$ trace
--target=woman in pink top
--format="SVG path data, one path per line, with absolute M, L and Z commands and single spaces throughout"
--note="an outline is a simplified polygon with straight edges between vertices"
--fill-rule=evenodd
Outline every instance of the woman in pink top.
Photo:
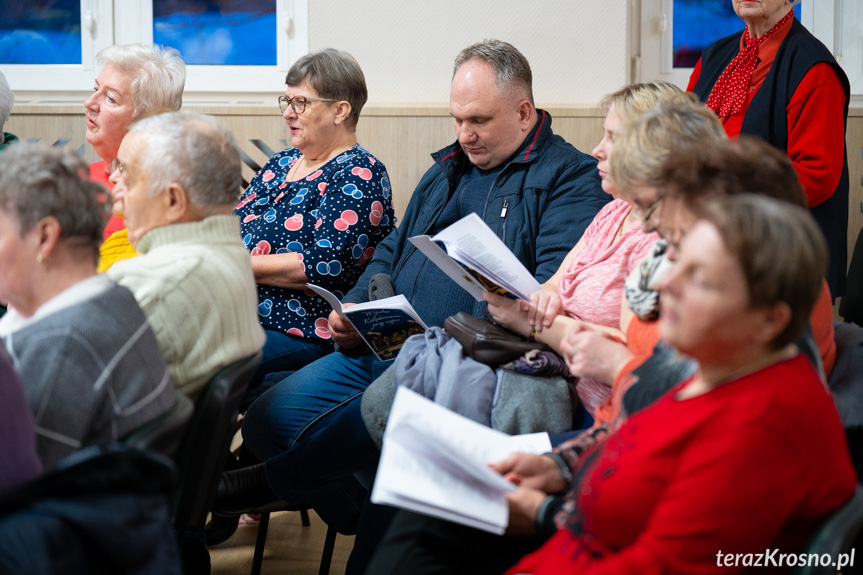
M 603 99 L 607 114 L 604 124 L 604 136 L 591 154 L 597 158 L 603 189 L 615 198 L 600 211 L 576 245 L 566 257 L 557 273 L 543 285 L 543 289 L 532 295 L 530 304 L 486 293 L 489 310 L 496 321 L 519 333 L 533 336 L 558 351 L 565 331 L 575 323 L 603 330 L 613 337 L 622 338 L 631 315 L 624 301 L 623 290 L 625 279 L 659 237 L 644 225 L 656 205 L 658 194 L 654 190 L 637 199 L 622 196 L 609 176 L 609 168 L 615 133 L 625 123 L 635 119 L 665 97 L 681 91 L 676 87 L 661 81 L 627 86 Z M 610 393 L 609 386 L 581 377 L 576 387 L 583 406 L 591 413 Z

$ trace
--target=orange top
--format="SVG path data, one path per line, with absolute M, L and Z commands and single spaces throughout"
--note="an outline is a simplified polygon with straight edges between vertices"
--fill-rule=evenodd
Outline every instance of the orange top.
M 658 321 L 645 321 L 636 316 L 630 321 L 626 334 L 626 343 L 633 356 L 622 368 L 613 382 L 610 395 L 605 402 L 594 410 L 594 416 L 596 423 L 612 423 L 617 419 L 622 405 L 623 396 L 635 379 L 632 375 L 632 371 L 652 355 L 655 346 L 659 339 Z
M 822 284 L 822 290 L 810 316 L 810 322 L 815 340 L 821 356 L 826 377 L 829 378 L 836 361 L 836 346 L 833 322 L 833 314 L 832 299 L 826 279 Z

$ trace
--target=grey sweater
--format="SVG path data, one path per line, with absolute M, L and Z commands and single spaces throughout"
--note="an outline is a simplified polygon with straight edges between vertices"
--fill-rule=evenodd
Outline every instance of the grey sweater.
M 122 286 L 114 285 L 97 296 L 58 311 L 7 336 L 5 342 L 14 366 L 19 374 L 36 424 L 38 453 L 46 470 L 54 467 L 63 457 L 84 446 L 106 443 L 121 438 L 135 428 L 169 410 L 177 399 L 174 387 L 154 334 L 131 292 Z

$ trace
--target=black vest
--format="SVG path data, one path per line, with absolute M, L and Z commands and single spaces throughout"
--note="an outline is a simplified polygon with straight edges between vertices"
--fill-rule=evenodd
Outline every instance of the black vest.
M 789 33 L 783 41 L 765 80 L 752 99 L 744 117 L 741 132 L 757 136 L 784 152 L 788 150 L 788 131 L 786 109 L 802 78 L 817 63 L 825 62 L 832 66 L 843 86 L 845 94 L 844 116 L 846 128 L 850 93 L 850 85 L 846 75 L 825 46 L 794 17 Z M 846 149 L 842 172 L 837 188 L 831 197 L 810 210 L 826 238 L 830 252 L 830 259 L 827 280 L 833 298 L 843 295 L 845 291 L 847 260 L 847 229 L 849 202 L 849 175 Z M 703 50 L 701 74 L 693 90 L 705 103 L 722 72 L 739 51 L 741 33 L 736 33 L 712 44 Z

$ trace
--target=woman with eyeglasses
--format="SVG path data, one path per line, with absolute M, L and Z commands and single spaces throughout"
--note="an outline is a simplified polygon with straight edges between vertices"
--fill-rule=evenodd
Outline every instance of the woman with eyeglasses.
M 257 386 L 266 374 L 295 370 L 333 351 L 327 319 L 332 310 L 329 304 L 306 288 L 306 282 L 324 287 L 339 296 L 354 286 L 374 252 L 376 246 L 394 227 L 390 182 L 384 164 L 357 143 L 356 126 L 367 95 L 364 75 L 357 61 L 349 53 L 327 48 L 300 58 L 287 73 L 285 94 L 277 99 L 289 132 L 292 146 L 274 155 L 253 178 L 234 211 L 241 222 L 242 239 L 251 253 L 252 268 L 258 285 L 259 302 L 258 315 L 267 335 L 262 363 L 251 384 Z
M 680 92 L 678 88 L 663 81 L 629 85 L 605 97 L 602 103 L 607 112 L 603 129 L 603 137 L 591 153 L 596 159 L 603 190 L 614 198 L 597 215 L 575 247 L 569 253 L 554 276 L 543 285 L 543 289 L 531 295 L 530 305 L 486 292 L 488 308 L 496 322 L 526 336 L 531 335 L 559 352 L 566 331 L 576 326 L 598 331 L 621 339 L 632 314 L 623 300 L 625 279 L 648 252 L 659 237 L 652 230 L 649 220 L 658 205 L 659 195 L 655 189 L 640 190 L 639 194 L 622 194 L 609 174 L 615 135 L 625 124 L 633 121 L 660 101 Z M 576 387 L 580 401 L 587 414 L 591 414 L 610 394 L 610 384 L 574 373 L 579 378 Z

